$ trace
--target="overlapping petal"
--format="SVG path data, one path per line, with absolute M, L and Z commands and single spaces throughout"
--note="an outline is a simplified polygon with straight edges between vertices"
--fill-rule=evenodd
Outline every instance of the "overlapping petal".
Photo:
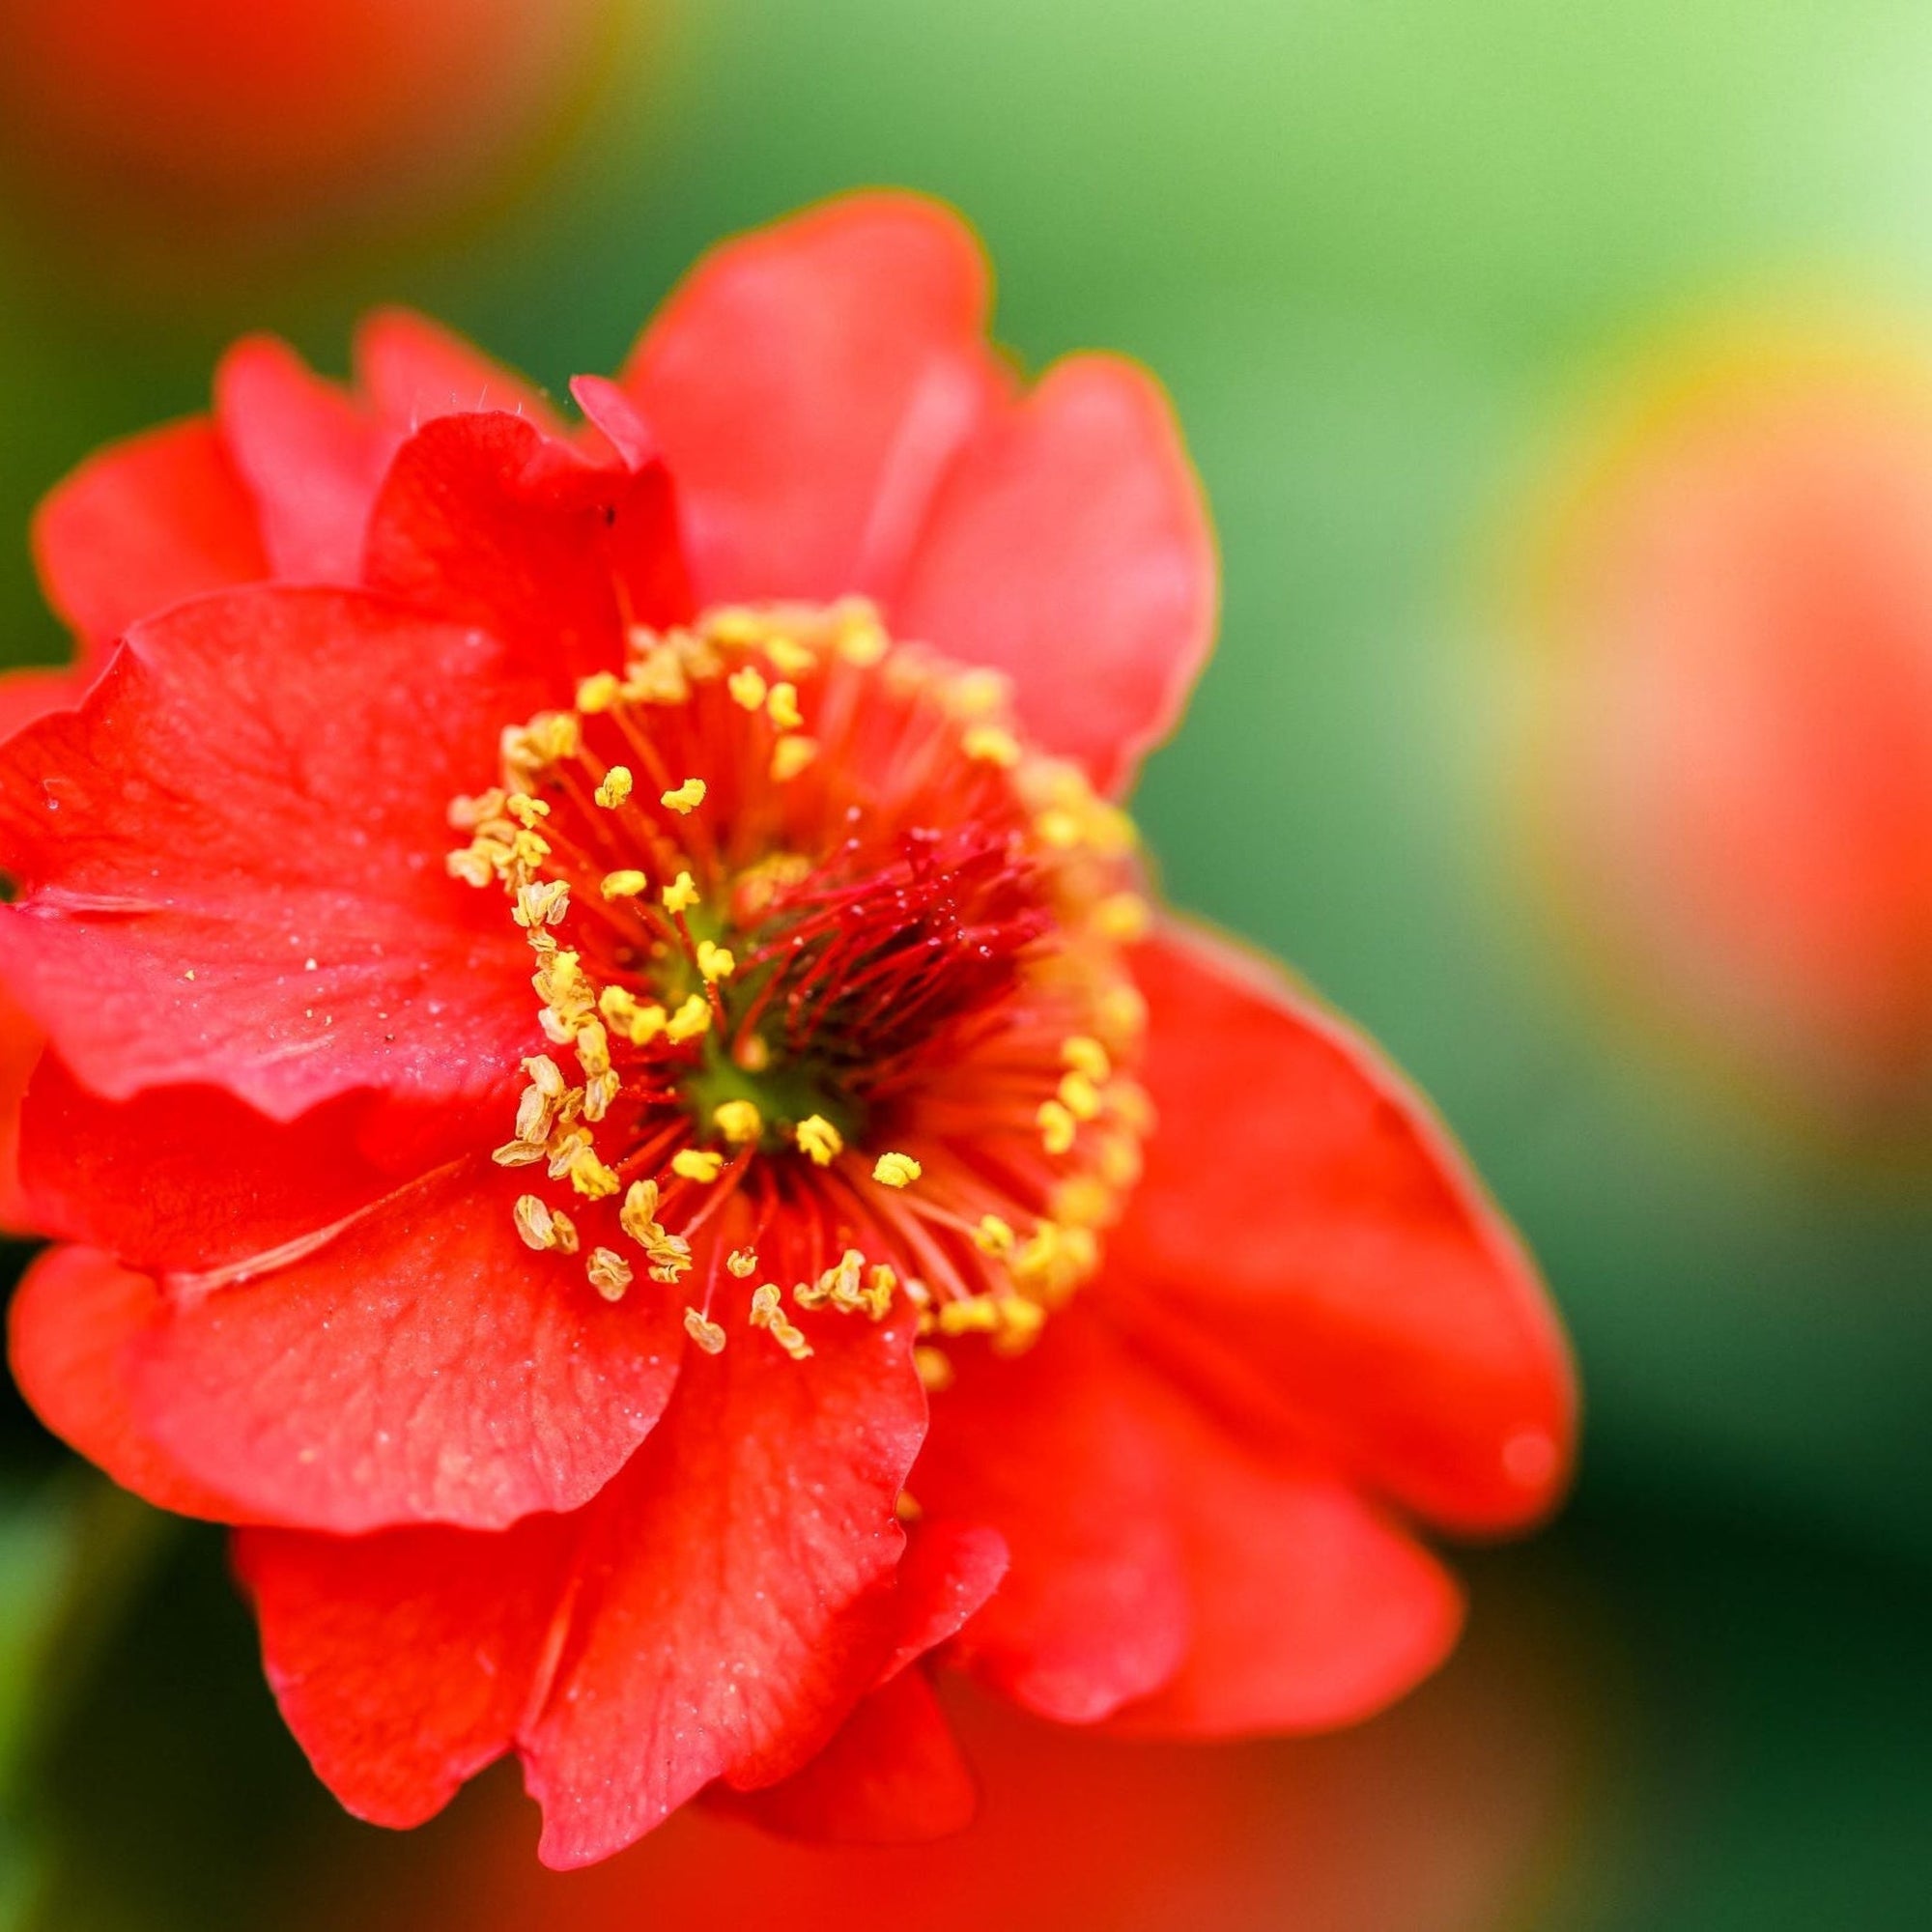
M 898 1632 L 892 1576 L 903 1543 L 895 1505 L 923 1429 L 924 1401 L 901 1332 L 832 1317 L 816 1326 L 810 1375 L 740 1321 L 723 1354 L 694 1361 L 661 1428 L 592 1505 L 567 1518 L 538 1517 L 496 1537 L 430 1529 L 344 1541 L 270 1531 L 244 1533 L 237 1548 L 262 1621 L 267 1663 L 286 1716 L 324 1777 L 358 1814 L 396 1824 L 426 1817 L 479 1765 L 514 1746 L 546 1816 L 543 1857 L 558 1866 L 586 1862 L 626 1845 L 714 1778 L 748 1786 L 775 1783 L 811 1759 L 891 1662 Z M 413 1666 L 401 1680 L 375 1662 L 407 1636 Z
M 214 1081 L 278 1119 L 357 1085 L 460 1103 L 500 1091 L 530 1043 L 525 954 L 507 924 L 480 921 L 471 894 L 442 873 L 448 800 L 492 774 L 501 723 L 533 710 L 537 688 L 510 674 L 494 639 L 352 593 L 262 588 L 201 600 L 138 627 L 81 712 L 46 718 L 0 753 L 0 833 L 25 892 L 0 922 L 0 951 L 15 993 L 87 1085 L 114 1098 L 156 1085 Z

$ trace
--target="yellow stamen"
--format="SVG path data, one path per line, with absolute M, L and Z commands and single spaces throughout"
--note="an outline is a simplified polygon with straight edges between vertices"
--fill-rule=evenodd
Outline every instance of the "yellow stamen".
M 695 992 L 689 995 L 668 1021 L 665 1030 L 667 1037 L 674 1043 L 682 1043 L 704 1035 L 712 1025 L 712 1011 L 709 1004 L 702 994 Z
M 796 731 L 803 725 L 804 720 L 798 705 L 797 687 L 789 682 L 781 682 L 771 687 L 767 706 L 768 713 L 774 724 L 781 731 Z
M 901 1152 L 890 1151 L 879 1156 L 873 1170 L 873 1179 L 880 1183 L 895 1188 L 902 1188 L 921 1178 L 923 1169 L 919 1161 Z
M 817 755 L 819 748 L 815 740 L 801 735 L 791 734 L 779 738 L 773 746 L 769 770 L 774 782 L 784 783 L 799 776 L 811 764 Z
M 706 1319 L 697 1309 L 689 1306 L 684 1310 L 683 1323 L 687 1334 L 696 1345 L 706 1352 L 715 1355 L 723 1351 L 726 1343 L 726 1333 L 723 1326 Z
M 708 983 L 728 979 L 735 970 L 735 957 L 731 951 L 706 938 L 698 943 L 696 953 L 696 960 L 701 978 Z
M 601 881 L 600 890 L 604 899 L 638 896 L 647 889 L 648 879 L 644 872 L 636 868 L 621 868 L 606 874 Z
M 1146 900 L 1137 894 L 1122 892 L 1103 899 L 1094 909 L 1094 918 L 1096 925 L 1104 936 L 1120 944 L 1132 944 L 1146 937 L 1151 926 L 1151 915 Z
M 1010 732 L 997 725 L 980 724 L 971 727 L 964 733 L 961 742 L 963 752 L 969 759 L 992 764 L 1003 769 L 1009 769 L 1019 763 L 1022 753 L 1020 745 Z
M 1076 1121 L 1091 1122 L 1098 1117 L 1102 1109 L 1101 1095 L 1094 1081 L 1078 1070 L 1071 1070 L 1063 1076 L 1058 1087 L 1058 1097 Z
M 763 1132 L 762 1115 L 754 1103 L 745 1098 L 735 1098 L 719 1103 L 713 1114 L 714 1122 L 726 1141 L 734 1145 L 745 1145 L 757 1141 Z
M 662 901 L 666 909 L 673 914 L 685 912 L 698 903 L 699 894 L 689 871 L 680 871 L 675 880 L 664 887 L 662 894 Z
M 668 809 L 682 814 L 690 813 L 702 804 L 706 794 L 706 785 L 701 779 L 689 778 L 676 787 L 661 794 L 661 803 Z
M 764 703 L 767 691 L 766 679 L 754 666 L 746 665 L 727 678 L 727 689 L 732 699 L 748 712 L 756 713 Z
M 613 810 L 621 806 L 632 794 L 634 787 L 634 778 L 629 768 L 620 764 L 611 767 L 603 782 L 598 785 L 593 794 L 596 804 L 606 809 Z
M 796 1128 L 797 1146 L 817 1165 L 826 1166 L 836 1159 L 843 1150 L 843 1139 L 835 1125 L 821 1116 L 814 1114 L 800 1122 Z
M 574 1225 L 562 1209 L 553 1209 L 536 1195 L 526 1194 L 518 1198 L 513 1209 L 513 1222 L 520 1236 L 527 1246 L 536 1251 L 557 1251 L 568 1254 L 577 1252 L 578 1238 Z
M 1071 1151 L 1076 1135 L 1076 1118 L 1064 1103 L 1057 1099 L 1050 1099 L 1041 1103 L 1037 1115 L 1037 1122 L 1040 1129 L 1044 1149 L 1051 1155 L 1062 1155 Z
M 982 1216 L 974 1234 L 975 1245 L 982 1252 L 995 1257 L 1005 1257 L 1013 1251 L 1016 1239 L 1014 1232 L 1010 1225 L 999 1215 L 988 1213 Z
M 733 1250 L 727 1257 L 725 1266 L 735 1278 L 746 1279 L 758 1270 L 758 1258 L 754 1249 L 748 1246 Z
M 913 1351 L 914 1366 L 922 1384 L 928 1392 L 937 1393 L 951 1387 L 956 1373 L 950 1358 L 942 1350 L 929 1346 L 917 1346 Z
M 1111 1059 L 1106 1049 L 1098 1040 L 1087 1036 L 1071 1036 L 1062 1042 L 1062 1055 L 1064 1064 L 1094 1082 L 1104 1082 L 1110 1077 L 1112 1070 Z
M 672 1158 L 671 1169 L 680 1178 L 696 1182 L 709 1183 L 717 1179 L 724 1165 L 724 1155 L 715 1150 L 685 1149 L 678 1151 Z
M 586 1264 L 586 1274 L 591 1285 L 607 1301 L 615 1302 L 621 1299 L 635 1277 L 631 1263 L 614 1251 L 601 1246 L 593 1250 Z

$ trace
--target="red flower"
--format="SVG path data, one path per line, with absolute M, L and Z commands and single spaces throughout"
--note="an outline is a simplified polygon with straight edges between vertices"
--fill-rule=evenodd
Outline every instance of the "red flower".
M 613 1852 L 710 1783 L 849 1833 L 944 1829 L 968 1799 L 918 1662 L 939 1647 L 1041 1714 L 1188 1736 L 1324 1726 L 1366 1715 L 1435 1664 L 1456 1633 L 1456 1590 L 1401 1520 L 1488 1533 L 1546 1510 L 1567 1464 L 1573 1401 L 1561 1341 L 1521 1253 L 1418 1105 L 1356 1041 L 1257 962 L 1148 908 L 1132 824 L 1111 798 L 1167 724 L 1208 643 L 1214 579 L 1206 522 L 1163 400 L 1130 365 L 1081 355 L 1023 392 L 983 342 L 983 266 L 959 226 L 923 202 L 868 195 L 722 249 L 683 288 L 614 384 L 581 378 L 582 433 L 496 409 L 430 420 L 397 449 L 367 510 L 357 583 L 224 590 L 140 619 L 81 710 L 43 720 L 0 754 L 0 833 L 24 892 L 0 924 L 0 968 L 51 1040 L 26 1103 L 24 1177 L 41 1223 L 74 1242 L 40 1262 L 14 1306 L 15 1372 L 49 1425 L 154 1501 L 232 1522 L 282 1709 L 327 1781 L 362 1816 L 409 1824 L 512 1747 L 546 1812 L 545 1860 L 577 1864 Z M 291 432 L 265 464 L 340 537 L 362 512 L 344 467 Z
M 1838 1128 L 1921 1127 L 1932 1091 L 1932 452 L 1924 371 L 1849 344 L 1738 340 L 1655 385 L 1566 515 L 1541 587 L 1536 818 L 1567 905 L 1655 1009 L 1752 1081 Z

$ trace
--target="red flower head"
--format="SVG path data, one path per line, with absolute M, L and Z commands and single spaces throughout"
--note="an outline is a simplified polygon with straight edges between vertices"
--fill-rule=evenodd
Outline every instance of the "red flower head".
M 1083 355 L 1023 391 L 983 342 L 983 266 L 956 222 L 917 200 L 867 195 L 724 248 L 678 294 L 615 384 L 581 379 L 577 433 L 435 337 L 394 332 L 393 396 L 478 401 L 408 436 L 275 362 L 255 460 L 208 524 L 233 550 L 310 517 L 328 542 L 278 572 L 310 581 L 153 601 L 80 710 L 43 719 L 0 756 L 0 830 L 23 892 L 0 924 L 0 966 L 50 1040 L 25 1106 L 24 1177 L 40 1222 L 73 1242 L 40 1262 L 15 1303 L 15 1371 L 50 1425 L 154 1501 L 232 1522 L 281 1706 L 326 1780 L 362 1816 L 408 1824 L 512 1747 L 545 1811 L 548 1861 L 601 1858 L 715 1782 L 787 1822 L 882 1833 L 952 1825 L 965 1796 L 920 1663 L 939 1648 L 1046 1716 L 1189 1735 L 1323 1726 L 1364 1716 L 1435 1665 L 1455 1634 L 1457 1593 L 1401 1520 L 1492 1532 L 1547 1509 L 1567 1464 L 1572 1398 L 1560 1339 L 1521 1253 L 1414 1101 L 1349 1035 L 1256 962 L 1150 909 L 1134 829 L 1115 799 L 1206 653 L 1215 598 L 1206 521 L 1163 400 L 1133 367 Z M 195 471 L 160 461 L 129 487 L 116 528 L 161 529 Z
M 1922 365 L 1842 339 L 1809 343 L 1761 337 L 1725 344 L 1656 384 L 1565 516 L 1541 586 L 1536 819 L 1567 904 L 1661 1012 L 1765 1090 L 1834 1129 L 1923 1132 L 1932 1103 L 1932 405 Z

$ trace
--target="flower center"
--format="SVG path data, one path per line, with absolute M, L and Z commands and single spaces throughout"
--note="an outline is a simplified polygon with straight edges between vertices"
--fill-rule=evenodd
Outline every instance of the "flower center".
M 1145 926 L 1131 821 L 1094 794 L 1076 768 L 1031 752 L 1010 728 L 1004 679 L 955 668 L 889 637 L 868 605 L 715 611 L 687 632 L 632 634 L 625 669 L 585 679 L 575 706 L 505 730 L 501 784 L 450 810 L 470 842 L 449 856 L 450 871 L 480 888 L 500 888 L 532 950 L 546 1052 L 534 1053 L 501 1166 L 543 1170 L 552 1186 L 518 1199 L 515 1227 L 531 1248 L 585 1257 L 589 1282 L 614 1301 L 639 1267 L 693 1293 L 685 1326 L 701 1348 L 724 1347 L 717 1296 L 756 1275 L 750 1319 L 798 1358 L 811 1350 L 792 1313 L 823 1307 L 883 1319 L 902 1296 L 917 1309 L 928 1379 L 949 1373 L 934 1341 L 976 1333 L 1016 1350 L 1097 1264 L 1100 1235 L 1137 1176 L 1148 1105 L 1130 1077 L 1144 1017 L 1122 951 Z

